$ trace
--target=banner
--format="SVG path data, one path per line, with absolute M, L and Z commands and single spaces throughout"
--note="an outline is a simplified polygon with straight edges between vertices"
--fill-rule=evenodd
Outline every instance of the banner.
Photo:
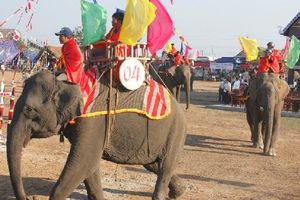
M 291 39 L 288 52 L 286 55 L 285 60 L 285 62 L 288 68 L 290 69 L 294 68 L 296 64 L 299 59 L 300 53 L 300 41 L 293 35 L 291 38 Z
M 17 56 L 19 51 L 18 50 L 14 41 L 12 40 L 5 40 L 0 42 L 0 63 L 9 63 Z
M 135 45 L 136 42 L 141 39 L 146 30 L 150 23 L 154 20 L 155 16 L 155 11 L 156 9 L 154 5 L 147 0 L 128 0 L 126 7 L 124 18 L 121 29 L 119 40 L 123 43 L 131 45 Z
M 82 23 L 82 27 L 83 43 L 84 45 L 91 44 L 99 40 L 104 37 L 106 32 L 107 12 L 103 7 L 98 4 L 88 2 L 84 0 L 81 1 Z
M 246 61 L 253 61 L 257 59 L 259 50 L 258 49 L 257 40 L 253 39 L 250 39 L 246 37 L 240 37 L 240 43 L 244 52 L 244 53 L 246 57 Z
M 147 37 L 147 43 L 151 54 L 155 54 L 158 50 L 162 49 L 164 46 L 174 34 L 174 29 L 173 22 L 167 11 L 163 5 L 161 4 L 160 0 L 150 0 L 150 2 L 154 4 L 156 7 L 156 17 L 153 22 L 152 22 L 148 28 Z
M 210 65 L 211 70 L 221 70 L 232 71 L 233 69 L 233 63 L 221 63 L 211 62 Z

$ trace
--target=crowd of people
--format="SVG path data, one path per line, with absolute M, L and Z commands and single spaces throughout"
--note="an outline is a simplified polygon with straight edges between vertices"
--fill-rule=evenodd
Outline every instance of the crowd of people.
M 218 101 L 223 103 L 225 104 L 229 104 L 231 100 L 231 96 L 230 94 L 234 91 L 235 91 L 242 94 L 245 92 L 248 87 L 248 80 L 241 76 L 237 76 L 239 77 L 233 77 L 221 78 L 219 85 L 219 94 Z

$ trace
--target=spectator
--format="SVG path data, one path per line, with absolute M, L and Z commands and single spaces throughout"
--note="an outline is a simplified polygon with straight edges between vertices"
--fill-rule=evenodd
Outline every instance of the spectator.
M 239 90 L 240 89 L 241 81 L 237 78 L 235 78 L 235 82 L 234 80 L 232 87 L 232 90 Z
M 219 85 L 219 95 L 218 100 L 219 102 L 223 102 L 223 97 L 222 99 L 223 95 L 224 87 L 225 82 L 223 78 L 222 77 Z
M 224 85 L 223 96 L 223 103 L 225 104 L 229 104 L 230 100 L 231 84 L 229 80 L 229 79 L 228 77 L 225 81 Z

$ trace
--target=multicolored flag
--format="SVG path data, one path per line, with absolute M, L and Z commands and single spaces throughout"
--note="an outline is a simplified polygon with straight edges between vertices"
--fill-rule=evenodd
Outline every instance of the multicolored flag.
M 84 0 L 82 0 L 81 3 L 82 20 L 82 24 L 83 28 L 82 29 L 83 39 L 83 43 L 84 45 L 89 44 L 91 44 L 103 38 L 106 32 L 107 12 L 103 7 L 96 3 L 91 3 Z
M 155 17 L 155 12 L 156 8 L 152 3 L 147 0 L 128 0 L 126 7 L 124 19 L 122 25 L 120 34 L 119 39 L 119 41 L 126 44 L 133 45 L 140 39 L 141 39 L 146 30 L 149 25 L 150 24 L 151 24 Z
M 257 59 L 259 51 L 256 39 L 252 39 L 245 37 L 240 37 L 239 40 L 246 57 L 246 61 L 252 61 Z
M 293 35 L 291 38 L 291 39 L 288 52 L 286 55 L 285 60 L 285 62 L 288 68 L 290 69 L 294 68 L 295 65 L 299 59 L 300 53 L 300 41 Z
M 151 54 L 155 54 L 158 50 L 162 49 L 164 46 L 174 34 L 174 29 L 173 22 L 170 16 L 165 8 L 160 1 L 161 0 L 150 0 L 150 2 L 154 4 L 156 7 L 156 17 L 153 22 L 149 25 L 147 35 L 147 43 Z

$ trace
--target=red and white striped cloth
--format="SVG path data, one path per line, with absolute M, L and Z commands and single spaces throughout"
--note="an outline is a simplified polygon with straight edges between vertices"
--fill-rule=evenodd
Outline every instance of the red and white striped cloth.
M 85 81 L 81 81 L 81 83 L 85 83 L 85 86 L 83 86 L 84 90 L 81 92 L 83 92 L 84 104 L 84 108 L 83 112 L 84 114 L 89 112 L 93 101 L 96 96 L 96 94 L 99 90 L 98 85 L 99 87 L 99 84 L 97 80 L 99 76 L 98 71 L 96 65 L 95 67 L 91 67 L 88 71 L 84 72 L 85 75 L 83 76 L 85 79 Z
M 165 88 L 160 84 L 151 79 L 148 80 L 149 85 L 146 90 L 145 95 L 143 106 L 143 110 L 148 113 L 151 117 L 163 116 L 170 112 L 170 103 L 168 102 L 170 98 L 169 94 L 166 88 Z

